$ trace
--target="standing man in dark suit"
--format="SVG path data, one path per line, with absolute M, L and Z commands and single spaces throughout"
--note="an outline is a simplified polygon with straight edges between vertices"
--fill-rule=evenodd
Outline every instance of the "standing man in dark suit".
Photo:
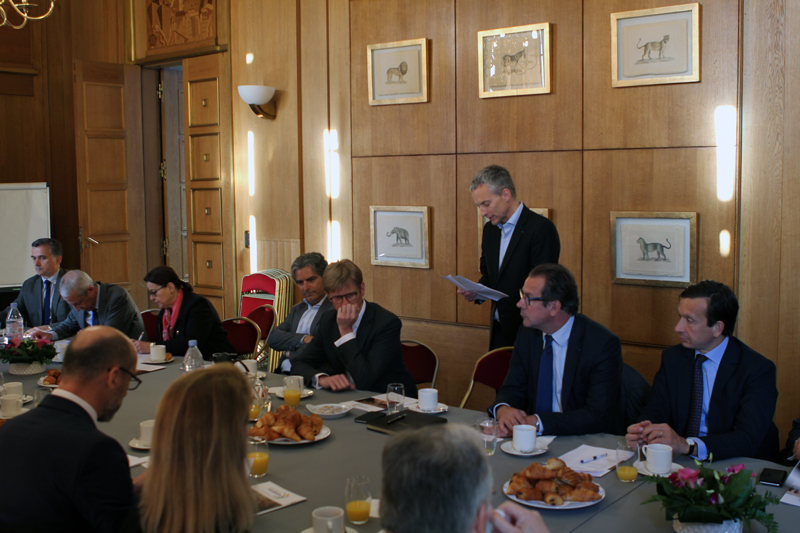
M 678 310 L 680 318 L 675 328 L 682 343 L 664 350 L 660 369 L 655 377 L 650 397 L 639 418 L 640 422 L 629 427 L 626 439 L 631 442 L 668 444 L 677 454 L 686 454 L 705 461 L 712 453 L 714 460 L 736 457 L 751 457 L 772 460 L 778 450 L 778 432 L 773 420 L 777 399 L 775 364 L 750 348 L 732 335 L 739 308 L 737 299 L 730 287 L 716 281 L 706 280 L 686 288 L 680 295 Z
M 70 306 L 60 297 L 59 290 L 61 280 L 66 271 L 60 267 L 63 253 L 63 247 L 57 239 L 41 238 L 33 241 L 31 256 L 36 274 L 24 282 L 19 295 L 15 302 L 27 326 L 32 327 L 47 325 L 65 320 L 70 312 Z M 9 309 L 5 308 L 0 319 L 4 325 Z
M 539 264 L 558 263 L 560 252 L 560 242 L 557 230 L 551 221 L 531 211 L 516 198 L 515 186 L 509 172 L 501 166 L 492 165 L 481 170 L 473 179 L 470 189 L 475 204 L 479 207 L 481 216 L 489 218 L 483 229 L 480 269 L 482 276 L 479 283 L 508 295 L 491 305 L 490 349 L 513 345 L 522 320 L 515 306 L 519 300 L 518 293 L 530 271 Z M 477 294 L 459 289 L 458 293 L 471 302 L 484 303 L 476 298 Z
M 278 327 L 273 329 L 267 339 L 268 346 L 272 349 L 283 351 L 278 367 L 283 374 L 291 373 L 292 365 L 303 352 L 316 333 L 322 315 L 333 307 L 325 292 L 322 277 L 328 263 L 321 254 L 316 252 L 312 252 L 297 257 L 290 268 L 296 284 L 304 295 L 304 301 L 292 307 L 286 318 Z
M 84 271 L 76 270 L 65 273 L 60 288 L 61 297 L 74 309 L 64 321 L 52 325 L 50 331 L 32 330 L 32 337 L 55 340 L 72 336 L 80 330 L 90 326 L 103 325 L 114 327 L 131 338 L 138 338 L 144 330 L 143 322 L 138 308 L 129 293 L 121 287 L 111 284 L 95 282 Z
M 623 429 L 617 421 L 622 411 L 620 398 L 622 365 L 621 346 L 618 337 L 603 326 L 578 313 L 579 297 L 575 279 L 564 266 L 546 263 L 532 270 L 521 291 L 518 305 L 523 322 L 514 349 L 507 376 L 489 412 L 498 419 L 502 435 L 511 435 L 514 425 L 526 424 L 538 426 L 538 434 L 563 435 L 577 435 L 602 432 L 613 433 Z
M 101 326 L 81 331 L 65 351 L 61 384 L 34 409 L 9 421 L 0 428 L 0 457 L 5 457 L 0 484 L 0 531 L 85 531 L 116 532 L 133 502 L 133 491 L 127 456 L 120 444 L 97 428 L 97 423 L 111 420 L 129 390 L 135 389 L 140 382 L 133 376 L 138 361 L 132 344 L 124 335 L 112 328 Z
M 403 383 L 406 396 L 416 398 L 417 394 L 415 383 L 404 363 L 400 338 L 402 324 L 397 316 L 378 305 L 363 299 L 365 286 L 361 270 L 350 260 L 345 259 L 327 266 L 323 275 L 323 284 L 335 310 L 328 311 L 322 316 L 317 333 L 304 351 L 293 364 L 293 372 L 304 377 L 307 385 L 334 391 L 357 389 L 385 393 L 389 383 Z

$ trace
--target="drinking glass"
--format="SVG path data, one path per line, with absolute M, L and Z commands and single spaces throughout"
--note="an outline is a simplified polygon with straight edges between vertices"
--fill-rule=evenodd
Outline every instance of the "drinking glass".
M 4 377 L 2 372 L 0 372 L 0 395 L 1 395 L 5 394 L 4 383 Z
M 38 407 L 41 402 L 44 398 L 50 394 L 51 390 L 47 389 L 38 388 L 34 390 L 33 398 L 34 400 L 34 407 Z
M 498 426 L 497 421 L 493 418 L 480 418 L 474 425 L 475 428 L 480 434 L 486 455 L 491 456 L 495 454 L 497 443 L 497 438 Z
M 392 383 L 387 386 L 387 415 L 401 411 L 404 404 L 405 396 L 404 385 L 400 383 Z
M 638 444 L 635 442 L 630 443 L 626 440 L 618 440 L 616 448 L 616 471 L 618 479 L 623 482 L 632 482 L 636 481 L 638 474 L 637 469 L 629 463 L 622 464 L 630 460 L 635 460 L 638 456 Z M 634 455 L 630 456 L 631 452 Z
M 303 378 L 300 376 L 289 376 L 284 378 L 284 401 L 286 405 L 295 406 L 299 405 L 300 400 L 303 389 Z
M 250 437 L 248 440 L 248 451 L 247 460 L 249 467 L 249 476 L 253 478 L 258 478 L 263 477 L 267 473 L 269 458 L 269 447 L 266 439 L 259 437 Z
M 366 523 L 369 519 L 371 503 L 371 494 L 370 481 L 369 477 L 363 476 L 354 476 L 348 478 L 346 482 L 345 494 L 347 515 L 350 522 L 355 525 L 361 525 Z

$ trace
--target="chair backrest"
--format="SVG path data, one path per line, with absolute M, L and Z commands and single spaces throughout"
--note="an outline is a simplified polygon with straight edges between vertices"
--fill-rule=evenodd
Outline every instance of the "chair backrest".
M 622 422 L 624 427 L 619 429 L 625 429 L 637 420 L 641 411 L 645 405 L 649 395 L 651 387 L 647 381 L 636 369 L 629 365 L 624 363 L 623 366 L 621 380 L 621 398 L 623 409 L 623 418 Z
M 261 340 L 265 340 L 269 335 L 275 323 L 275 309 L 270 304 L 265 304 L 254 309 L 247 314 L 247 317 L 259 326 L 261 333 Z
M 497 390 L 502 386 L 509 369 L 513 347 L 509 346 L 495 349 L 490 351 L 485 354 L 477 361 L 473 372 L 473 376 L 468 389 L 460 405 L 462 409 L 471 395 L 475 382 L 483 384 Z
M 160 309 L 148 309 L 140 313 L 144 324 L 146 334 L 150 342 L 158 342 L 158 314 L 160 313 Z
M 411 374 L 415 384 L 431 382 L 430 388 L 435 388 L 435 384 L 439 363 L 438 357 L 430 347 L 420 342 L 413 340 L 401 340 L 404 363 Z
M 221 322 L 226 331 L 229 339 L 234 348 L 239 355 L 250 355 L 255 356 L 261 337 L 261 332 L 259 326 L 253 321 L 245 317 L 234 317 Z

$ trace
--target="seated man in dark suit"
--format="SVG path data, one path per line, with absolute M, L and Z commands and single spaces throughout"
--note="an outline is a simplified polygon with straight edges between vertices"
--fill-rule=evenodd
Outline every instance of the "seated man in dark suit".
M 786 447 L 780 452 L 779 461 L 782 464 L 790 466 L 796 465 L 800 459 L 800 417 L 792 422 L 792 428 L 789 433 L 786 443 Z
M 70 307 L 61 297 L 59 293 L 60 283 L 66 271 L 60 267 L 63 253 L 63 247 L 57 239 L 41 238 L 33 241 L 31 256 L 36 275 L 29 278 L 23 283 L 20 293 L 15 301 L 27 327 L 47 325 L 65 320 L 70 312 Z M 9 310 L 7 307 L 2 313 L 0 320 L 4 324 Z
M 101 531 L 116 532 L 133 502 L 133 490 L 127 456 L 120 444 L 97 428 L 97 423 L 111 420 L 129 390 L 135 389 L 139 382 L 133 375 L 138 362 L 132 343 L 114 328 L 99 326 L 82 331 L 66 349 L 61 384 L 34 409 L 10 420 L 0 428 L 0 455 L 4 460 L 0 482 L 0 531 Z
M 518 305 L 523 322 L 515 344 L 508 374 L 489 412 L 497 418 L 503 436 L 511 434 L 515 425 L 526 424 L 538 426 L 539 434 L 562 435 L 576 435 L 604 432 L 611 433 L 623 430 L 618 421 L 621 411 L 621 383 L 622 361 L 620 340 L 605 327 L 578 313 L 579 297 L 575 279 L 564 266 L 546 263 L 533 269 L 525 282 Z
M 751 349 L 732 335 L 739 308 L 737 298 L 730 288 L 716 281 L 706 280 L 686 288 L 680 295 L 678 310 L 680 318 L 675 328 L 682 343 L 664 350 L 660 368 L 655 377 L 650 397 L 639 418 L 640 422 L 628 427 L 626 439 L 631 442 L 668 444 L 679 454 L 688 454 L 705 461 L 713 453 L 713 460 L 735 457 L 752 457 L 771 460 L 778 451 L 778 432 L 773 420 L 777 398 L 775 364 Z
M 290 268 L 296 284 L 304 295 L 304 301 L 292 307 L 284 321 L 277 327 L 272 330 L 267 339 L 268 346 L 272 349 L 282 351 L 282 356 L 278 366 L 281 372 L 287 374 L 291 373 L 292 365 L 303 352 L 316 333 L 322 315 L 333 307 L 325 292 L 322 279 L 323 274 L 327 266 L 327 262 L 323 256 L 315 251 L 297 257 Z
M 416 398 L 416 385 L 404 363 L 400 338 L 402 324 L 397 316 L 378 305 L 363 299 L 365 286 L 361 271 L 352 261 L 346 259 L 329 265 L 323 275 L 323 284 L 335 310 L 328 311 L 322 317 L 316 335 L 293 365 L 293 373 L 304 377 L 307 385 L 334 391 L 356 389 L 385 393 L 389 383 L 403 383 L 406 396 Z
M 113 284 L 94 282 L 84 271 L 76 270 L 65 274 L 61 282 L 60 291 L 61 296 L 73 309 L 69 316 L 63 321 L 52 325 L 49 332 L 35 329 L 31 332 L 34 338 L 44 338 L 54 340 L 73 336 L 80 330 L 90 326 L 103 325 L 114 327 L 131 338 L 138 338 L 144 330 L 143 322 L 138 308 L 129 293 L 123 288 Z

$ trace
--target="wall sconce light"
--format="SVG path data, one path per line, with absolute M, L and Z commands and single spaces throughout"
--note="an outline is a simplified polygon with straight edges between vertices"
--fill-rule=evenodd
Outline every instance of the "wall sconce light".
M 275 92 L 275 87 L 252 85 L 240 85 L 238 89 L 239 94 L 243 101 L 248 104 L 253 112 L 260 118 L 267 118 L 276 119 L 276 103 L 272 100 Z

